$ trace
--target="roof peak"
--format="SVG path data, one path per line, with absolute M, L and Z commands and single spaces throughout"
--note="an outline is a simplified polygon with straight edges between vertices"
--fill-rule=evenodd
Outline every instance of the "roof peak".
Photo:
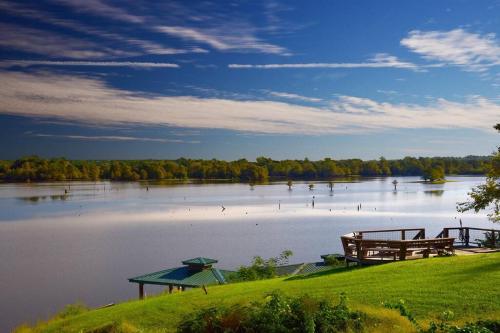
M 218 262 L 218 260 L 204 257 L 195 257 L 197 258 L 193 258 L 182 261 L 183 264 L 186 265 L 210 265 Z

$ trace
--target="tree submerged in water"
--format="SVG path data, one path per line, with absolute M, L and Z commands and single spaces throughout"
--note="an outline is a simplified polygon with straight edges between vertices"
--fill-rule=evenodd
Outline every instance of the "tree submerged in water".
M 441 181 L 445 179 L 445 174 L 444 169 L 440 166 L 433 166 L 435 167 L 430 167 L 424 170 L 423 172 L 422 179 L 425 181 L 435 182 L 436 181 Z

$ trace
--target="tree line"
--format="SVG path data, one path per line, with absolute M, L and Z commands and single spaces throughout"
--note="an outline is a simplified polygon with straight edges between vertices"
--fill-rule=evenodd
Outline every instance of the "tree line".
M 359 176 L 424 176 L 436 169 L 445 174 L 481 175 L 486 174 L 491 167 L 491 157 L 484 156 L 415 158 L 407 157 L 402 159 L 388 160 L 383 157 L 377 160 L 364 161 L 360 159 L 335 160 L 328 158 L 316 161 L 312 161 L 306 158 L 302 160 L 275 160 L 261 156 L 254 161 L 243 159 L 233 161 L 189 159 L 183 158 L 172 160 L 70 160 L 62 158 L 46 159 L 35 156 L 29 156 L 12 161 L 8 160 L 0 160 L 0 181 L 9 182 L 84 180 L 111 180 L 122 181 L 182 179 L 195 179 L 199 180 L 224 179 L 245 182 L 259 182 L 269 180 L 326 180 L 338 177 Z

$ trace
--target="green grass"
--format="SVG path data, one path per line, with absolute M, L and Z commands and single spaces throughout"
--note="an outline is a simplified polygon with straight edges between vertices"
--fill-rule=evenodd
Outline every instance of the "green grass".
M 57 317 L 45 323 L 41 323 L 32 330 L 27 328 L 25 332 L 79 332 L 113 323 L 122 323 L 146 332 L 174 332 L 177 324 L 184 314 L 204 306 L 261 300 L 266 293 L 278 289 L 289 295 L 307 294 L 319 297 L 331 297 L 334 301 L 338 300 L 339 293 L 346 292 L 351 307 L 364 310 L 377 320 L 384 321 L 384 316 L 390 322 L 403 326 L 393 311 L 381 308 L 381 302 L 395 302 L 404 299 L 408 308 L 420 322 L 425 323 L 436 318 L 445 310 L 452 310 L 458 323 L 470 320 L 500 318 L 500 253 L 476 255 L 447 257 L 401 262 L 371 267 L 347 269 L 341 268 L 307 277 L 282 278 L 209 287 L 207 296 L 201 289 L 195 289 L 182 293 L 152 297 L 143 301 L 131 301 L 108 308 L 90 311 L 62 319 Z M 407 326 L 399 331 L 410 331 Z

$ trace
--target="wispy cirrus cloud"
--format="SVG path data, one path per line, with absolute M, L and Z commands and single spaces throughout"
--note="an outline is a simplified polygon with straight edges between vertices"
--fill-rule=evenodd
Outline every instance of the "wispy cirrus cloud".
M 426 31 L 414 30 L 409 33 L 407 37 L 401 40 L 401 44 L 412 51 L 421 55 L 427 59 L 441 62 L 446 64 L 459 66 L 469 71 L 484 71 L 491 67 L 500 65 L 500 44 L 496 39 L 495 34 L 489 34 L 483 35 L 475 33 L 470 33 L 463 29 L 455 29 L 448 31 Z
M 349 96 L 339 96 L 323 107 L 313 107 L 266 100 L 235 100 L 216 98 L 204 98 L 188 96 L 160 96 L 142 95 L 126 90 L 109 87 L 102 81 L 93 78 L 57 74 L 0 72 L 0 78 L 4 86 L 0 91 L 0 113 L 23 116 L 56 119 L 82 124 L 117 125 L 139 125 L 154 126 L 161 125 L 197 129 L 223 129 L 244 132 L 275 134 L 293 134 L 320 135 L 340 133 L 361 133 L 385 131 L 391 129 L 425 128 L 444 129 L 462 128 L 491 131 L 491 124 L 496 122 L 500 113 L 500 105 L 486 98 L 479 96 L 472 96 L 463 102 L 456 102 L 443 99 L 438 99 L 427 104 L 410 104 L 381 102 L 365 98 Z
M 146 18 L 136 15 L 131 14 L 124 10 L 118 7 L 112 6 L 100 0 L 87 0 L 83 1 L 75 0 L 55 0 L 56 2 L 68 5 L 81 12 L 97 15 L 108 18 L 112 18 L 118 20 L 130 23 L 141 24 L 146 22 Z
M 380 53 L 368 61 L 359 63 L 292 63 L 270 64 L 229 64 L 228 67 L 234 69 L 276 69 L 319 68 L 346 69 L 363 68 L 394 68 L 414 70 L 414 71 L 423 70 L 418 65 L 400 60 L 396 57 L 384 53 Z
M 269 43 L 264 42 L 255 36 L 247 29 L 209 28 L 198 28 L 178 26 L 156 26 L 155 30 L 184 40 L 197 42 L 208 45 L 220 51 L 251 51 L 264 53 L 288 55 L 289 53 L 285 48 Z
M 8 67 L 19 66 L 23 67 L 36 66 L 81 66 L 104 67 L 120 67 L 143 68 L 177 68 L 181 67 L 177 64 L 171 63 L 145 62 L 134 62 L 126 61 L 122 62 L 116 61 L 56 61 L 34 60 L 4 60 L 0 62 L 0 67 Z
M 307 102 L 321 102 L 322 100 L 323 99 L 304 96 L 292 93 L 291 93 L 271 91 L 267 93 L 272 96 L 286 99 L 297 100 Z
M 2 32 L 2 38 L 0 38 L 0 46 L 9 49 L 13 49 L 25 52 L 54 57 L 64 57 L 76 59 L 96 59 L 108 56 L 131 56 L 136 55 L 135 53 L 102 46 L 94 42 L 67 36 L 62 34 L 44 30 L 24 27 L 19 25 L 4 23 L 0 23 L 0 29 Z
M 181 48 L 169 47 L 159 43 L 144 39 L 140 39 L 136 37 L 131 37 L 117 32 L 118 28 L 113 32 L 100 29 L 94 26 L 90 26 L 81 22 L 65 18 L 61 18 L 41 9 L 20 4 L 8 1 L 0 1 L 0 10 L 13 16 L 25 18 L 35 21 L 76 32 L 95 37 L 112 43 L 113 49 L 118 50 L 125 49 L 131 51 L 131 47 L 136 55 L 145 54 L 167 55 L 191 53 L 206 53 L 208 51 L 198 47 L 188 48 Z M 44 30 L 38 30 L 32 29 L 30 34 L 44 36 L 48 33 Z M 13 37 L 12 41 L 25 37 L 17 35 L 18 38 Z M 11 30 L 12 36 L 16 36 L 16 30 Z M 93 42 L 96 48 L 102 43 Z M 59 48 L 64 48 L 64 45 L 60 45 Z M 103 52 L 104 55 L 110 52 Z
M 190 23 L 179 21 L 179 18 L 175 16 L 164 18 L 153 15 L 147 16 L 130 14 L 125 10 L 118 7 L 112 6 L 100 0 L 94 0 L 82 2 L 75 0 L 55 0 L 58 2 L 69 6 L 75 10 L 128 23 L 136 24 L 144 29 L 165 34 L 182 40 L 191 43 L 207 45 L 219 51 L 246 52 L 252 52 L 288 55 L 291 53 L 285 48 L 271 43 L 266 42 L 261 38 L 257 37 L 257 31 L 262 30 L 255 27 L 249 22 L 242 18 L 236 19 L 232 17 L 213 17 L 205 14 L 201 14 L 190 13 L 188 17 L 191 21 L 196 21 L 197 27 Z M 175 11 L 185 14 L 189 12 L 180 4 L 171 4 L 171 8 Z M 163 25 L 164 21 L 176 21 L 181 24 L 173 25 Z M 193 50 L 203 50 L 200 48 L 194 47 Z M 221 29 L 221 19 L 224 23 Z
M 200 141 L 189 141 L 177 139 L 154 138 L 146 137 L 120 136 L 101 136 L 79 135 L 66 135 L 58 134 L 36 133 L 26 133 L 27 135 L 35 137 L 46 138 L 61 138 L 74 140 L 93 141 L 129 141 L 150 142 L 173 143 L 200 143 Z

